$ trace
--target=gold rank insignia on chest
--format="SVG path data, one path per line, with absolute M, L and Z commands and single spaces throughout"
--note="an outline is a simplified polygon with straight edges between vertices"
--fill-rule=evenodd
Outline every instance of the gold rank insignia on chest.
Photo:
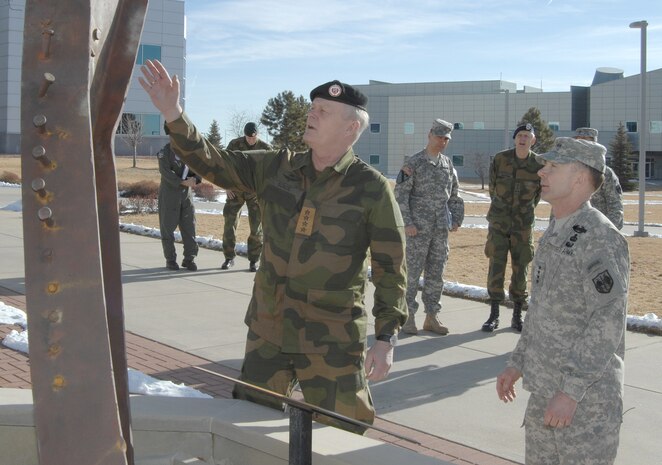
M 311 207 L 303 207 L 299 215 L 296 228 L 296 233 L 304 235 L 309 237 L 312 233 L 316 209 Z

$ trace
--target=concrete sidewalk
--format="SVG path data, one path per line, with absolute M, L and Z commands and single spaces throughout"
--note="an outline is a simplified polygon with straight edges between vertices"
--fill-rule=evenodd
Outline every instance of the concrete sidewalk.
M 495 377 L 502 369 L 519 336 L 510 329 L 500 329 L 490 335 L 479 330 L 489 310 L 486 304 L 443 296 L 442 321 L 452 329 L 448 336 L 440 337 L 423 331 L 416 336 L 403 337 L 395 351 L 395 365 L 388 379 L 371 386 L 380 422 L 395 428 L 398 433 L 427 437 L 422 452 L 429 455 L 433 442 L 455 459 L 455 463 L 493 464 L 524 463 L 524 433 L 521 424 L 528 395 L 522 389 L 516 403 L 506 405 L 498 401 L 495 392 Z M 248 261 L 239 256 L 234 270 L 221 271 L 222 253 L 201 248 L 198 260 L 199 272 L 166 271 L 159 240 L 122 233 L 121 238 L 126 327 L 133 337 L 163 345 L 232 372 L 239 369 L 243 355 L 246 330 L 243 319 L 250 298 L 254 274 L 248 272 Z M 627 332 L 625 414 L 617 463 L 622 465 L 659 463 L 658 443 L 660 432 L 658 412 L 662 406 L 662 379 L 659 361 L 662 355 L 662 337 Z M 21 295 L 25 293 L 21 213 L 0 210 L 0 286 Z M 5 189 L 0 188 L 0 209 L 7 204 Z M 372 287 L 367 300 L 368 309 L 372 306 Z

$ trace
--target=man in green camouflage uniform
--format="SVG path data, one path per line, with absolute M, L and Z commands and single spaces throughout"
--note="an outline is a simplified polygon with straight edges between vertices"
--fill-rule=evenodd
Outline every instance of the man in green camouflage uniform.
M 197 266 L 194 260 L 197 255 L 199 247 L 196 242 L 195 217 L 195 210 L 192 200 L 192 187 L 201 182 L 201 178 L 190 170 L 172 148 L 170 144 L 166 144 L 157 155 L 161 179 L 158 197 L 158 203 L 160 230 L 163 251 L 166 261 L 166 267 L 171 270 L 178 270 L 179 266 L 176 260 L 175 238 L 174 233 L 178 225 L 184 246 L 182 267 L 186 268 L 191 271 L 197 271 Z
M 406 162 L 396 180 L 395 193 L 405 224 L 405 233 L 407 237 L 406 254 L 408 277 L 406 298 L 408 309 L 408 319 L 401 331 L 409 334 L 418 334 L 414 316 L 418 307 L 417 296 L 421 274 L 425 273 L 422 295 L 426 316 L 423 326 L 424 330 L 444 335 L 449 333 L 448 328 L 439 321 L 438 315 L 441 309 L 441 297 L 443 289 L 443 273 L 449 254 L 448 237 L 449 231 L 455 231 L 461 226 L 464 215 L 464 204 L 458 193 L 458 179 L 451 160 L 443 152 L 451 139 L 452 123 L 439 119 L 435 119 L 428 134 L 428 143 L 423 150 L 411 156 Z
M 247 256 L 249 260 L 249 270 L 253 272 L 257 271 L 257 265 L 262 249 L 262 230 L 259 206 L 255 194 L 246 192 L 226 190 L 227 199 L 223 209 L 224 224 L 223 241 L 223 252 L 226 259 L 220 268 L 228 269 L 234 266 L 236 238 L 236 232 L 239 214 L 243 205 L 247 204 L 250 233 L 247 243 Z M 272 146 L 258 138 L 256 122 L 248 122 L 244 128 L 244 136 L 231 140 L 227 146 L 227 150 L 237 151 L 260 150 L 272 150 Z
M 591 205 L 605 215 L 619 230 L 623 228 L 624 218 L 623 193 L 618 177 L 613 170 L 609 166 L 605 166 L 605 177 L 604 181 L 600 187 L 591 197 Z M 598 129 L 583 127 L 576 129 L 576 139 L 598 142 Z
M 607 465 L 615 463 L 623 411 L 625 332 L 630 263 L 627 241 L 607 218 L 590 205 L 589 200 L 601 182 L 605 166 L 605 147 L 593 142 L 564 137 L 556 139 L 553 150 L 541 155 L 546 164 L 540 171 L 543 199 L 551 203 L 555 216 L 539 243 L 532 269 L 531 302 L 522 334 L 504 371 L 497 377 L 497 396 L 506 403 L 515 399 L 515 383 L 521 376 L 524 389 L 531 393 L 524 418 L 526 445 L 525 460 L 527 464 L 564 464 Z
M 535 219 L 534 211 L 540 199 L 540 181 L 536 172 L 542 167 L 536 155 L 531 149 L 536 140 L 533 125 L 527 123 L 518 126 L 514 132 L 515 148 L 497 153 L 492 160 L 489 173 L 489 188 L 491 203 L 487 216 L 489 225 L 485 253 L 489 260 L 487 288 L 491 304 L 489 319 L 482 325 L 482 331 L 493 332 L 499 325 L 499 305 L 505 299 L 504 284 L 508 255 L 510 251 L 512 273 L 509 294 L 514 306 L 511 328 L 522 331 L 521 310 L 527 298 L 527 268 L 533 257 L 533 226 Z
M 406 280 L 404 224 L 390 185 L 382 175 L 355 156 L 352 146 L 368 124 L 367 97 L 350 86 L 334 80 L 313 89 L 304 138 L 311 150 L 295 154 L 286 148 L 277 152 L 259 151 L 238 152 L 218 151 L 196 129 L 182 110 L 179 100 L 179 82 L 157 61 L 147 61 L 142 69 L 141 85 L 164 116 L 172 143 L 196 172 L 220 187 L 256 193 L 262 213 L 264 232 L 264 247 L 245 321 L 249 328 L 241 379 L 283 394 L 289 394 L 298 380 L 306 401 L 368 423 L 374 421 L 374 410 L 367 381 L 383 379 L 392 366 L 394 337 L 406 318 L 405 290 Z M 371 257 L 376 341 L 366 353 L 368 316 L 364 305 L 368 271 L 367 252 Z M 279 408 L 280 404 L 252 391 L 236 388 L 235 395 Z M 364 429 L 341 425 L 358 432 Z

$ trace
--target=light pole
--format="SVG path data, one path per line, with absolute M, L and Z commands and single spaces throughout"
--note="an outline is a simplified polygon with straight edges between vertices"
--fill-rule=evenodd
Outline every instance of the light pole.
M 648 23 L 644 20 L 630 23 L 629 28 L 641 29 L 641 50 L 640 93 L 641 99 L 640 106 L 639 135 L 639 211 L 638 230 L 634 232 L 634 236 L 641 237 L 647 237 L 648 233 L 644 232 L 645 192 L 645 175 L 646 153 L 647 122 L 646 119 L 647 115 L 646 110 L 646 49 L 647 41 L 646 34 Z

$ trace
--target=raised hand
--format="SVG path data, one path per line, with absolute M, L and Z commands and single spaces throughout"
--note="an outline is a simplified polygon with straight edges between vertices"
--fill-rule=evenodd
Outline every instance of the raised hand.
M 144 77 L 139 77 L 139 83 L 147 93 L 155 106 L 163 115 L 166 122 L 170 122 L 179 118 L 183 111 L 180 102 L 180 84 L 177 75 L 170 76 L 165 67 L 157 60 L 148 60 L 141 67 L 141 71 Z

